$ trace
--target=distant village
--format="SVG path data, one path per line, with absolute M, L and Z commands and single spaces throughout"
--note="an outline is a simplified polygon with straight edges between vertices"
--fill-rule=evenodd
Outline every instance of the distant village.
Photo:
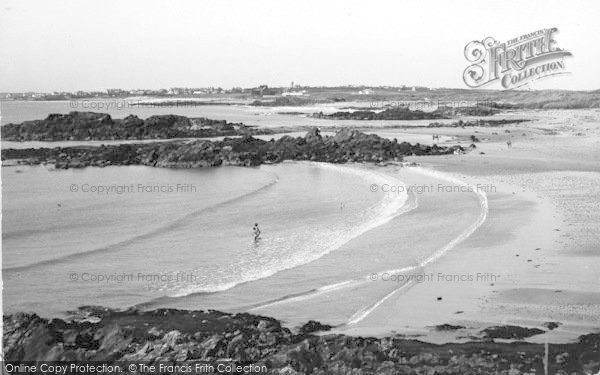
M 342 90 L 348 94 L 361 95 L 376 95 L 380 91 L 430 91 L 435 89 L 423 87 L 400 86 L 400 87 L 387 86 L 371 87 L 350 85 L 338 87 L 314 87 L 297 85 L 292 82 L 288 87 L 270 87 L 266 85 L 261 85 L 257 87 L 248 88 L 234 87 L 226 90 L 220 87 L 191 88 L 181 87 L 175 87 L 167 89 L 109 89 L 102 91 L 50 92 L 36 92 L 0 93 L 0 100 L 32 100 L 36 101 L 65 100 L 92 98 L 124 98 L 140 96 L 147 97 L 200 97 L 237 95 L 256 98 L 275 96 L 305 97 L 310 96 L 311 91 L 320 91 L 332 89 Z

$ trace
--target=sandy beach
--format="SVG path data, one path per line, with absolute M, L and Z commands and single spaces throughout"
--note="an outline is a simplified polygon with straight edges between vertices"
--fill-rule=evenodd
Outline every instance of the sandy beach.
M 600 197 L 600 133 L 597 127 L 599 111 L 550 111 L 548 120 L 542 115 L 535 121 L 507 129 L 513 134 L 528 134 L 520 139 L 514 136 L 512 149 L 504 143 L 510 133 L 484 128 L 439 132 L 459 138 L 472 134 L 488 140 L 477 144 L 477 149 L 469 154 L 439 157 L 413 157 L 407 159 L 428 168 L 461 178 L 473 185 L 493 186 L 495 191 L 488 191 L 489 212 L 485 221 L 477 231 L 423 271 L 434 275 L 434 281 L 418 283 L 393 295 L 362 321 L 339 329 L 344 333 L 356 335 L 388 335 L 399 328 L 404 333 L 418 335 L 421 340 L 436 342 L 464 340 L 485 326 L 507 324 L 543 328 L 544 322 L 558 322 L 561 326 L 529 340 L 540 342 L 546 340 L 557 342 L 570 340 L 585 332 L 596 331 L 600 328 L 600 277 L 596 271 L 600 265 L 598 246 L 600 242 L 600 215 L 597 210 Z M 488 282 L 435 281 L 438 274 L 476 275 L 492 274 Z M 466 327 L 449 333 L 439 333 L 430 326 L 446 323 Z

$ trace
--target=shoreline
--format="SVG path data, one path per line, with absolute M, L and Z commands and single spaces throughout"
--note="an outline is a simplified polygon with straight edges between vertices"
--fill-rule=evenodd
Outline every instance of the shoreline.
M 459 351 L 472 360 L 476 356 L 488 369 L 505 370 L 499 357 L 514 356 L 514 362 L 525 366 L 519 370 L 539 369 L 544 342 L 552 342 L 550 369 L 592 373 L 598 371 L 599 364 L 586 359 L 597 358 L 600 338 L 600 293 L 593 289 L 599 284 L 593 268 L 599 254 L 593 250 L 598 238 L 594 228 L 599 220 L 593 204 L 599 180 L 597 141 L 592 138 L 585 141 L 572 134 L 546 135 L 547 131 L 529 132 L 538 122 L 517 126 L 518 131 L 528 131 L 530 137 L 515 142 L 514 149 L 507 150 L 502 142 L 505 135 L 493 135 L 494 128 L 478 129 L 480 137 L 489 136 L 495 140 L 477 143 L 477 151 L 465 155 L 407 156 L 404 163 L 418 163 L 426 168 L 471 184 L 494 185 L 496 190 L 487 192 L 489 211 L 482 225 L 439 258 L 418 269 L 424 274 L 495 274 L 500 278 L 469 285 L 447 282 L 422 282 L 379 299 L 377 305 L 363 303 L 370 290 L 352 290 L 342 299 L 347 306 L 376 306 L 365 317 L 350 325 L 342 325 L 337 321 L 311 317 L 330 313 L 314 301 L 296 301 L 288 307 L 295 319 L 289 319 L 284 310 L 258 310 L 273 319 L 283 330 L 308 324 L 317 330 L 296 343 L 290 332 L 290 346 L 274 348 L 277 353 L 301 352 L 321 360 L 316 366 L 324 366 L 326 359 L 319 354 L 331 342 L 377 345 L 378 353 L 397 366 L 412 362 L 419 366 L 452 366 L 451 358 L 442 356 L 422 358 L 416 353 L 401 360 L 391 355 L 388 349 L 406 350 L 407 346 L 419 351 Z M 437 219 L 447 225 L 443 236 L 432 230 L 428 236 L 443 243 L 465 229 L 476 218 L 470 209 L 465 209 L 470 199 L 442 194 L 437 197 L 419 196 L 419 207 L 393 226 L 389 224 L 351 241 L 344 254 L 372 251 L 366 244 L 374 248 L 387 231 L 406 241 L 394 228 L 412 229 L 406 220 L 415 219 L 414 228 L 420 228 L 427 239 L 427 231 L 439 223 L 422 221 L 434 213 L 446 212 Z M 194 346 L 201 345 L 191 332 L 167 336 L 176 329 L 177 320 L 163 319 L 165 332 L 148 338 L 144 343 L 178 353 L 177 345 L 193 342 Z M 146 315 L 162 314 L 164 310 L 141 311 L 127 310 L 107 318 L 121 317 L 124 325 L 134 326 L 143 323 Z M 387 163 L 366 163 L 367 167 L 395 176 L 400 169 L 410 173 L 413 168 L 378 167 Z M 217 343 L 228 348 L 236 334 L 220 332 Z M 61 351 L 77 348 L 80 332 L 70 332 L 75 341 L 62 346 Z M 280 364 L 301 372 L 293 360 L 282 354 Z M 464 129 L 445 129 L 448 137 L 465 137 Z M 196 307 L 166 314 L 201 314 Z M 4 319 L 23 319 L 27 322 L 37 319 L 17 313 Z M 26 333 L 17 329 L 11 339 L 24 341 Z M 516 347 L 525 348 L 526 358 L 516 358 Z M 402 181 L 408 185 L 426 182 L 426 178 Z M 333 294 L 330 302 L 323 296 L 319 303 L 332 303 L 339 297 Z M 153 354 L 144 358 L 162 358 L 158 348 Z M 235 317 L 255 316 L 240 311 Z M 489 353 L 479 355 L 483 345 Z M 334 257 L 322 263 L 335 264 Z M 585 153 L 587 160 L 579 161 Z M 248 351 L 253 344 L 242 348 Z M 173 337 L 173 344 L 165 343 Z M 332 325 L 323 331 L 323 325 Z
M 456 288 L 450 283 L 422 283 L 399 293 L 394 292 L 376 305 L 370 313 L 348 326 L 334 328 L 333 332 L 356 336 L 367 336 L 386 337 L 401 332 L 431 343 L 464 342 L 475 333 L 497 325 L 511 325 L 542 329 L 544 323 L 557 322 L 560 328 L 547 331 L 551 339 L 561 342 L 571 342 L 581 334 L 598 332 L 598 326 L 589 323 L 575 324 L 571 321 L 546 319 L 532 320 L 515 319 L 511 320 L 500 319 L 497 311 L 489 315 L 497 306 L 511 301 L 487 301 L 483 311 L 476 301 L 483 299 L 493 299 L 507 292 L 508 281 L 502 280 L 487 287 L 478 284 L 481 288 L 474 289 Z M 494 221 L 494 225 L 484 222 L 486 213 L 480 224 L 483 228 L 478 231 L 476 227 L 456 244 L 457 249 L 449 249 L 448 254 L 433 255 L 436 262 L 427 261 L 417 268 L 422 274 L 443 272 L 449 274 L 478 274 L 483 262 L 494 258 L 493 264 L 504 265 L 513 260 L 514 254 L 494 255 L 494 249 L 527 248 L 532 249 L 551 248 L 560 230 L 565 230 L 565 226 L 556 219 L 539 227 L 540 218 L 553 217 L 557 215 L 550 203 L 531 192 L 519 191 L 517 186 L 496 182 L 495 186 L 500 190 L 490 195 L 490 219 Z M 516 264 L 510 267 L 514 278 L 519 284 L 512 296 L 513 301 L 523 295 L 519 290 L 536 290 L 536 284 L 527 279 L 531 276 L 525 267 Z M 511 233 L 520 225 L 520 229 L 508 239 L 508 243 L 504 244 L 498 239 L 500 220 L 507 222 L 502 216 L 512 218 L 505 232 Z M 461 176 L 455 172 L 449 176 L 430 166 L 420 174 L 427 178 L 440 177 L 453 179 L 460 184 Z M 467 269 L 460 257 L 461 252 L 471 253 L 477 247 L 489 247 L 485 255 L 470 255 Z M 552 235 L 534 243 L 522 242 L 527 233 L 539 233 L 544 231 Z M 483 185 L 489 185 L 489 177 L 471 176 L 464 180 L 466 184 L 479 182 Z M 529 205 L 528 214 L 515 221 L 514 213 L 521 213 L 523 205 Z M 394 175 L 394 167 L 374 167 L 377 171 Z M 517 199 L 510 210 L 500 209 L 505 202 Z M 447 325 L 463 328 L 440 331 L 434 327 Z M 427 322 L 419 312 L 424 310 L 436 313 L 427 315 Z M 525 340 L 539 343 L 544 335 Z M 443 296 L 443 305 L 435 301 L 435 296 Z M 573 298 L 573 294 L 565 290 L 564 298 Z M 335 322 L 319 319 L 323 323 L 338 326 Z M 574 302 L 590 297 L 584 294 Z M 405 171 L 417 171 L 406 167 Z M 465 296 L 465 290 L 473 293 Z M 462 311 L 459 317 L 455 311 Z M 278 316 L 269 312 L 268 316 Z M 452 304 L 452 300 L 461 302 Z M 501 211 L 498 218 L 496 211 Z M 534 255 L 521 254 L 530 257 Z
M 509 250 L 524 248 L 523 235 L 514 233 L 516 227 L 522 233 L 538 233 L 543 230 L 551 233 L 554 225 L 538 227 L 539 218 L 549 216 L 547 202 L 538 201 L 531 203 L 519 192 L 516 198 L 512 193 L 516 188 L 495 182 L 491 184 L 498 191 L 486 194 L 489 198 L 489 212 L 485 212 L 488 220 L 481 222 L 481 227 L 474 230 L 435 262 L 420 270 L 420 275 L 433 275 L 421 282 L 392 296 L 361 322 L 340 332 L 355 335 L 374 334 L 381 337 L 401 326 L 404 333 L 412 333 L 423 340 L 434 343 L 463 342 L 476 332 L 492 325 L 512 324 L 507 315 L 490 314 L 487 300 L 503 289 L 512 285 L 511 279 L 518 280 L 517 291 L 536 282 L 527 279 L 529 270 L 516 264 L 510 266 L 510 275 L 503 270 L 506 264 L 513 263 L 514 252 L 521 253 L 526 266 L 529 251 Z M 440 334 L 425 327 L 434 327 L 443 323 L 462 328 Z M 555 239 L 549 237 L 536 242 L 535 247 L 549 248 Z M 543 328 L 542 320 L 537 324 L 522 322 L 516 325 L 533 328 Z M 461 279 L 454 278 L 449 281 L 439 275 L 460 275 Z M 536 213 L 520 214 L 524 205 L 529 205 L 527 211 Z M 478 181 L 485 186 L 489 186 L 491 181 Z M 506 199 L 513 201 L 507 210 Z M 589 332 L 596 331 L 590 323 Z M 472 279 L 464 280 L 464 275 L 469 275 Z M 569 341 L 571 337 L 561 339 Z M 473 183 L 472 178 L 466 179 Z M 546 206 L 540 209 L 539 205 Z
M 517 320 L 513 322 L 499 319 L 494 320 L 487 312 L 478 310 L 477 299 L 495 297 L 495 293 L 501 292 L 508 281 L 496 282 L 496 286 L 486 287 L 482 284 L 472 284 L 480 286 L 477 296 L 468 296 L 464 294 L 465 288 L 442 282 L 424 282 L 396 295 L 395 289 L 389 297 L 377 303 L 369 314 L 347 326 L 337 328 L 333 331 L 360 337 L 365 335 L 383 337 L 400 332 L 407 334 L 416 333 L 422 340 L 436 343 L 447 342 L 461 342 L 472 333 L 494 325 L 513 323 L 526 327 L 543 328 L 542 324 L 557 320 L 541 319 L 537 322 L 530 320 Z M 515 234 L 510 237 L 508 244 L 498 244 L 499 218 L 496 212 L 507 199 L 522 202 L 518 204 L 513 203 L 509 211 L 501 210 L 500 216 L 509 216 L 513 222 L 508 227 L 516 228 L 520 220 L 526 223 L 520 229 L 521 233 L 548 231 L 555 237 L 547 236 L 543 243 L 528 244 L 530 256 L 524 249 L 522 257 L 533 256 L 531 248 L 551 248 L 557 233 L 556 228 L 565 229 L 556 219 L 549 225 L 539 227 L 539 216 L 546 217 L 555 215 L 550 204 L 533 193 L 518 192 L 515 197 L 516 186 L 495 183 L 500 191 L 490 194 L 490 211 L 485 213 L 479 224 L 451 242 L 449 248 L 438 254 L 432 254 L 430 259 L 419 265 L 396 271 L 395 275 L 418 272 L 422 274 L 478 274 L 484 267 L 489 274 L 489 266 L 483 267 L 481 262 L 492 259 L 495 248 L 523 248 L 522 238 L 527 236 Z M 420 174 L 428 182 L 434 177 L 455 180 L 457 184 L 462 183 L 459 175 L 454 174 L 450 176 L 430 168 L 419 171 L 419 168 L 378 167 L 372 166 L 380 173 L 395 176 L 398 170 Z M 551 332 L 551 337 L 560 341 L 567 342 L 584 333 L 592 333 L 598 330 L 589 323 L 581 325 L 578 331 L 560 333 L 572 323 L 564 320 L 556 322 L 565 326 Z M 446 331 L 440 336 L 438 331 L 425 328 L 438 326 L 445 324 L 471 327 L 455 331 L 453 335 Z M 468 268 L 460 257 L 462 252 L 472 252 L 473 247 L 492 247 L 483 255 L 468 255 Z M 527 202 L 531 205 L 528 211 L 535 213 L 516 221 L 510 212 L 521 211 L 522 204 Z M 513 299 L 520 296 L 518 289 L 528 290 L 536 287 L 534 283 L 521 277 Z M 514 254 L 498 255 L 493 263 L 498 264 L 506 264 L 513 259 Z M 516 264 L 511 267 L 511 272 L 524 275 L 531 277 L 523 267 Z M 428 321 L 422 320 L 418 312 L 424 310 L 435 312 L 434 316 L 428 313 Z M 460 301 L 459 306 L 439 308 L 450 303 L 452 299 Z M 322 323 L 338 325 L 334 322 L 323 318 L 318 318 Z M 299 302 L 312 309 L 309 299 Z M 443 303 L 434 301 L 437 295 L 444 297 Z M 463 184 L 475 183 L 472 176 Z M 494 225 L 484 221 L 488 214 Z M 277 317 L 278 313 L 269 313 L 267 308 L 267 315 Z M 543 205 L 537 214 L 535 206 Z M 455 316 L 454 311 L 462 311 L 460 316 Z M 404 184 L 410 184 L 411 180 L 405 180 L 403 175 Z M 565 299 L 573 294 L 564 292 Z M 589 295 L 582 294 L 581 298 L 589 298 Z M 410 306 L 409 310 L 404 310 L 402 306 Z M 481 180 L 482 185 L 490 182 Z M 302 317 L 294 322 L 302 322 Z M 381 228 L 382 233 L 388 229 Z M 489 317 L 482 320 L 483 315 Z M 305 321 L 313 318 L 308 316 Z M 532 266 L 538 266 L 537 261 Z

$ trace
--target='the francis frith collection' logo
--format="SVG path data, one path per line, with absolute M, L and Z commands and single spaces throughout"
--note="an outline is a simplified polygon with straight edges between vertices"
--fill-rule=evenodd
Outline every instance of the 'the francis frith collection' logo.
M 554 75 L 567 73 L 564 59 L 573 55 L 567 50 L 559 48 L 553 36 L 558 32 L 558 28 L 550 28 L 535 31 L 502 43 L 491 37 L 486 38 L 480 41 L 473 41 L 466 45 L 464 52 L 466 59 L 473 64 L 466 68 L 463 74 L 463 79 L 467 86 L 474 88 L 498 82 L 505 89 L 512 89 L 520 87 L 534 80 Z

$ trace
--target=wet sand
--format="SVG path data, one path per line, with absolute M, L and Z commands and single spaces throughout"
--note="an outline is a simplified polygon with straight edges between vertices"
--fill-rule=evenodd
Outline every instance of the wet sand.
M 529 341 L 569 341 L 581 334 L 600 330 L 600 239 L 600 130 L 599 111 L 585 111 L 551 111 L 547 118 L 506 128 L 438 129 L 438 133 L 467 140 L 469 133 L 485 140 L 470 154 L 438 157 L 412 157 L 407 159 L 432 169 L 457 176 L 473 184 L 494 185 L 495 191 L 488 192 L 489 213 L 484 224 L 471 236 L 424 271 L 436 274 L 492 274 L 487 282 L 422 282 L 388 299 L 360 323 L 339 329 L 347 334 L 384 336 L 394 332 L 419 335 L 422 340 L 436 342 L 464 340 L 490 325 L 518 325 L 545 329 L 545 322 L 559 322 L 559 327 L 542 335 L 533 336 Z M 431 326 L 446 323 L 466 327 L 450 332 L 436 332 Z M 510 137 L 514 146 L 509 149 L 504 141 Z M 514 134 L 527 134 L 520 139 Z

